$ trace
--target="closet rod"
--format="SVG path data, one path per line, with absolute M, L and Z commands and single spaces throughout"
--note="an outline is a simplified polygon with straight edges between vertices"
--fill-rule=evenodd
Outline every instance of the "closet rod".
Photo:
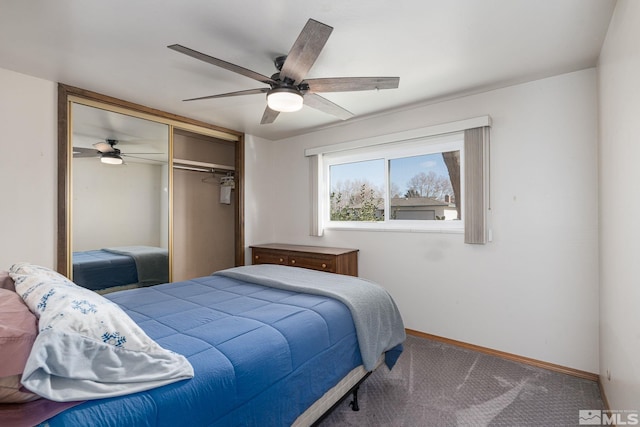
M 235 167 L 231 166 L 204 162 L 190 160 L 180 159 L 173 159 L 174 167 L 180 166 L 193 167 L 210 170 L 211 169 L 230 172 L 235 171 Z
M 187 170 L 201 172 L 212 173 L 229 174 L 233 174 L 232 170 L 223 169 L 209 168 L 197 167 L 191 166 L 173 165 L 173 168 L 176 169 Z

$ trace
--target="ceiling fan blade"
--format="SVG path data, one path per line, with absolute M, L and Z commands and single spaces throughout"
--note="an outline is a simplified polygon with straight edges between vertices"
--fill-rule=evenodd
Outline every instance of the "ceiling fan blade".
M 178 44 L 174 44 L 167 47 L 175 51 L 179 52 L 208 63 L 242 75 L 266 84 L 275 84 L 276 82 L 269 77 L 245 68 L 202 53 Z
M 309 19 L 288 54 L 280 73 L 281 77 L 293 80 L 294 84 L 301 82 L 315 62 L 334 28 L 314 20 Z
M 96 149 L 102 153 L 112 152 L 116 151 L 115 150 L 112 145 L 111 145 L 106 142 L 99 142 L 92 145 L 97 148 Z
M 308 84 L 310 92 L 314 93 L 321 92 L 334 92 L 357 91 L 387 89 L 394 89 L 399 87 L 399 77 L 339 77 L 337 78 L 325 78 L 309 79 L 302 82 L 302 84 Z
M 186 99 L 182 101 L 189 101 L 209 99 L 227 97 L 257 94 L 266 93 L 271 89 L 267 88 L 261 88 L 259 89 L 253 89 L 233 92 L 222 94 L 208 96 Z
M 84 158 L 99 157 L 100 154 L 96 149 L 80 147 L 73 147 L 72 152 L 73 150 L 73 157 L 76 158 Z
M 348 119 L 354 116 L 354 114 L 323 97 L 319 95 L 312 93 L 308 93 L 304 95 L 304 105 L 332 115 L 344 120 Z
M 261 122 L 261 124 L 268 124 L 273 123 L 280 113 L 280 112 L 273 110 L 267 106 L 265 109 Z

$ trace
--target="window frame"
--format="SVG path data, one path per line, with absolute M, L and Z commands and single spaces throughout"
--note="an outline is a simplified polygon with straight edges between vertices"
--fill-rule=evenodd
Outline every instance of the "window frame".
M 457 131 L 444 134 L 434 135 L 414 138 L 407 140 L 337 151 L 324 154 L 322 161 L 322 182 L 319 194 L 319 218 L 324 229 L 350 230 L 389 231 L 430 232 L 463 233 L 465 220 L 464 214 L 460 220 L 441 221 L 437 220 L 394 220 L 389 218 L 391 201 L 389 192 L 390 180 L 390 160 L 415 156 L 437 154 L 450 151 L 460 151 L 460 194 L 456 202 L 460 204 L 461 212 L 464 212 L 465 176 L 464 131 Z M 333 221 L 330 217 L 330 205 L 331 181 L 330 166 L 371 160 L 384 159 L 384 221 Z
M 466 190 L 463 215 L 465 219 L 464 232 L 464 244 L 485 244 L 492 241 L 492 234 L 490 223 L 491 200 L 490 193 L 490 139 L 492 120 L 489 114 L 456 121 L 440 123 L 394 133 L 382 134 L 351 140 L 306 148 L 303 155 L 309 159 L 309 204 L 310 208 L 309 235 L 319 237 L 323 236 L 325 227 L 322 220 L 323 194 L 325 190 L 323 171 L 324 156 L 336 152 L 412 140 L 462 131 L 465 135 L 465 165 L 464 169 Z

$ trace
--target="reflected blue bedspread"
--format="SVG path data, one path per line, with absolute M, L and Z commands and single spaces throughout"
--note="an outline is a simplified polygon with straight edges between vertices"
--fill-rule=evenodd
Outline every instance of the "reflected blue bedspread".
M 73 252 L 73 281 L 79 285 L 92 290 L 99 290 L 117 286 L 133 284 L 138 282 L 138 277 L 136 265 L 134 259 L 129 256 L 110 252 L 103 250 L 89 250 L 91 251 Z
M 326 297 L 276 289 L 221 276 L 208 276 L 188 281 L 112 293 L 105 296 L 121 306 L 142 328 L 147 334 L 165 348 L 186 356 L 195 369 L 195 378 L 148 391 L 121 397 L 85 402 L 47 421 L 50 426 L 232 426 L 287 426 L 351 370 L 362 363 L 353 321 L 347 307 L 339 301 Z

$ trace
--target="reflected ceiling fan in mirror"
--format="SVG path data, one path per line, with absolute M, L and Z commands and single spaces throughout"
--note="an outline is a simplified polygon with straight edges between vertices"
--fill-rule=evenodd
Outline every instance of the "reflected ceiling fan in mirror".
M 131 154 L 142 155 L 147 155 L 164 154 L 162 153 L 132 153 L 126 154 L 114 146 L 118 144 L 118 140 L 112 139 L 106 139 L 105 142 L 98 142 L 92 145 L 96 148 L 73 147 L 73 157 L 76 158 L 99 157 L 101 162 L 106 164 L 119 165 L 124 164 L 124 161 L 122 157 L 128 157 L 153 161 L 153 159 L 147 159 L 134 156 Z
M 354 114 L 321 96 L 317 93 L 392 89 L 399 88 L 399 77 L 340 77 L 304 79 L 315 62 L 334 28 L 317 21 L 309 19 L 287 55 L 277 57 L 274 62 L 277 72 L 270 77 L 177 44 L 170 45 L 168 48 L 208 63 L 242 75 L 270 86 L 196 98 L 184 99 L 189 101 L 257 94 L 266 94 L 267 105 L 260 124 L 272 124 L 281 112 L 290 112 L 299 110 L 305 105 L 345 120 L 351 118 Z

